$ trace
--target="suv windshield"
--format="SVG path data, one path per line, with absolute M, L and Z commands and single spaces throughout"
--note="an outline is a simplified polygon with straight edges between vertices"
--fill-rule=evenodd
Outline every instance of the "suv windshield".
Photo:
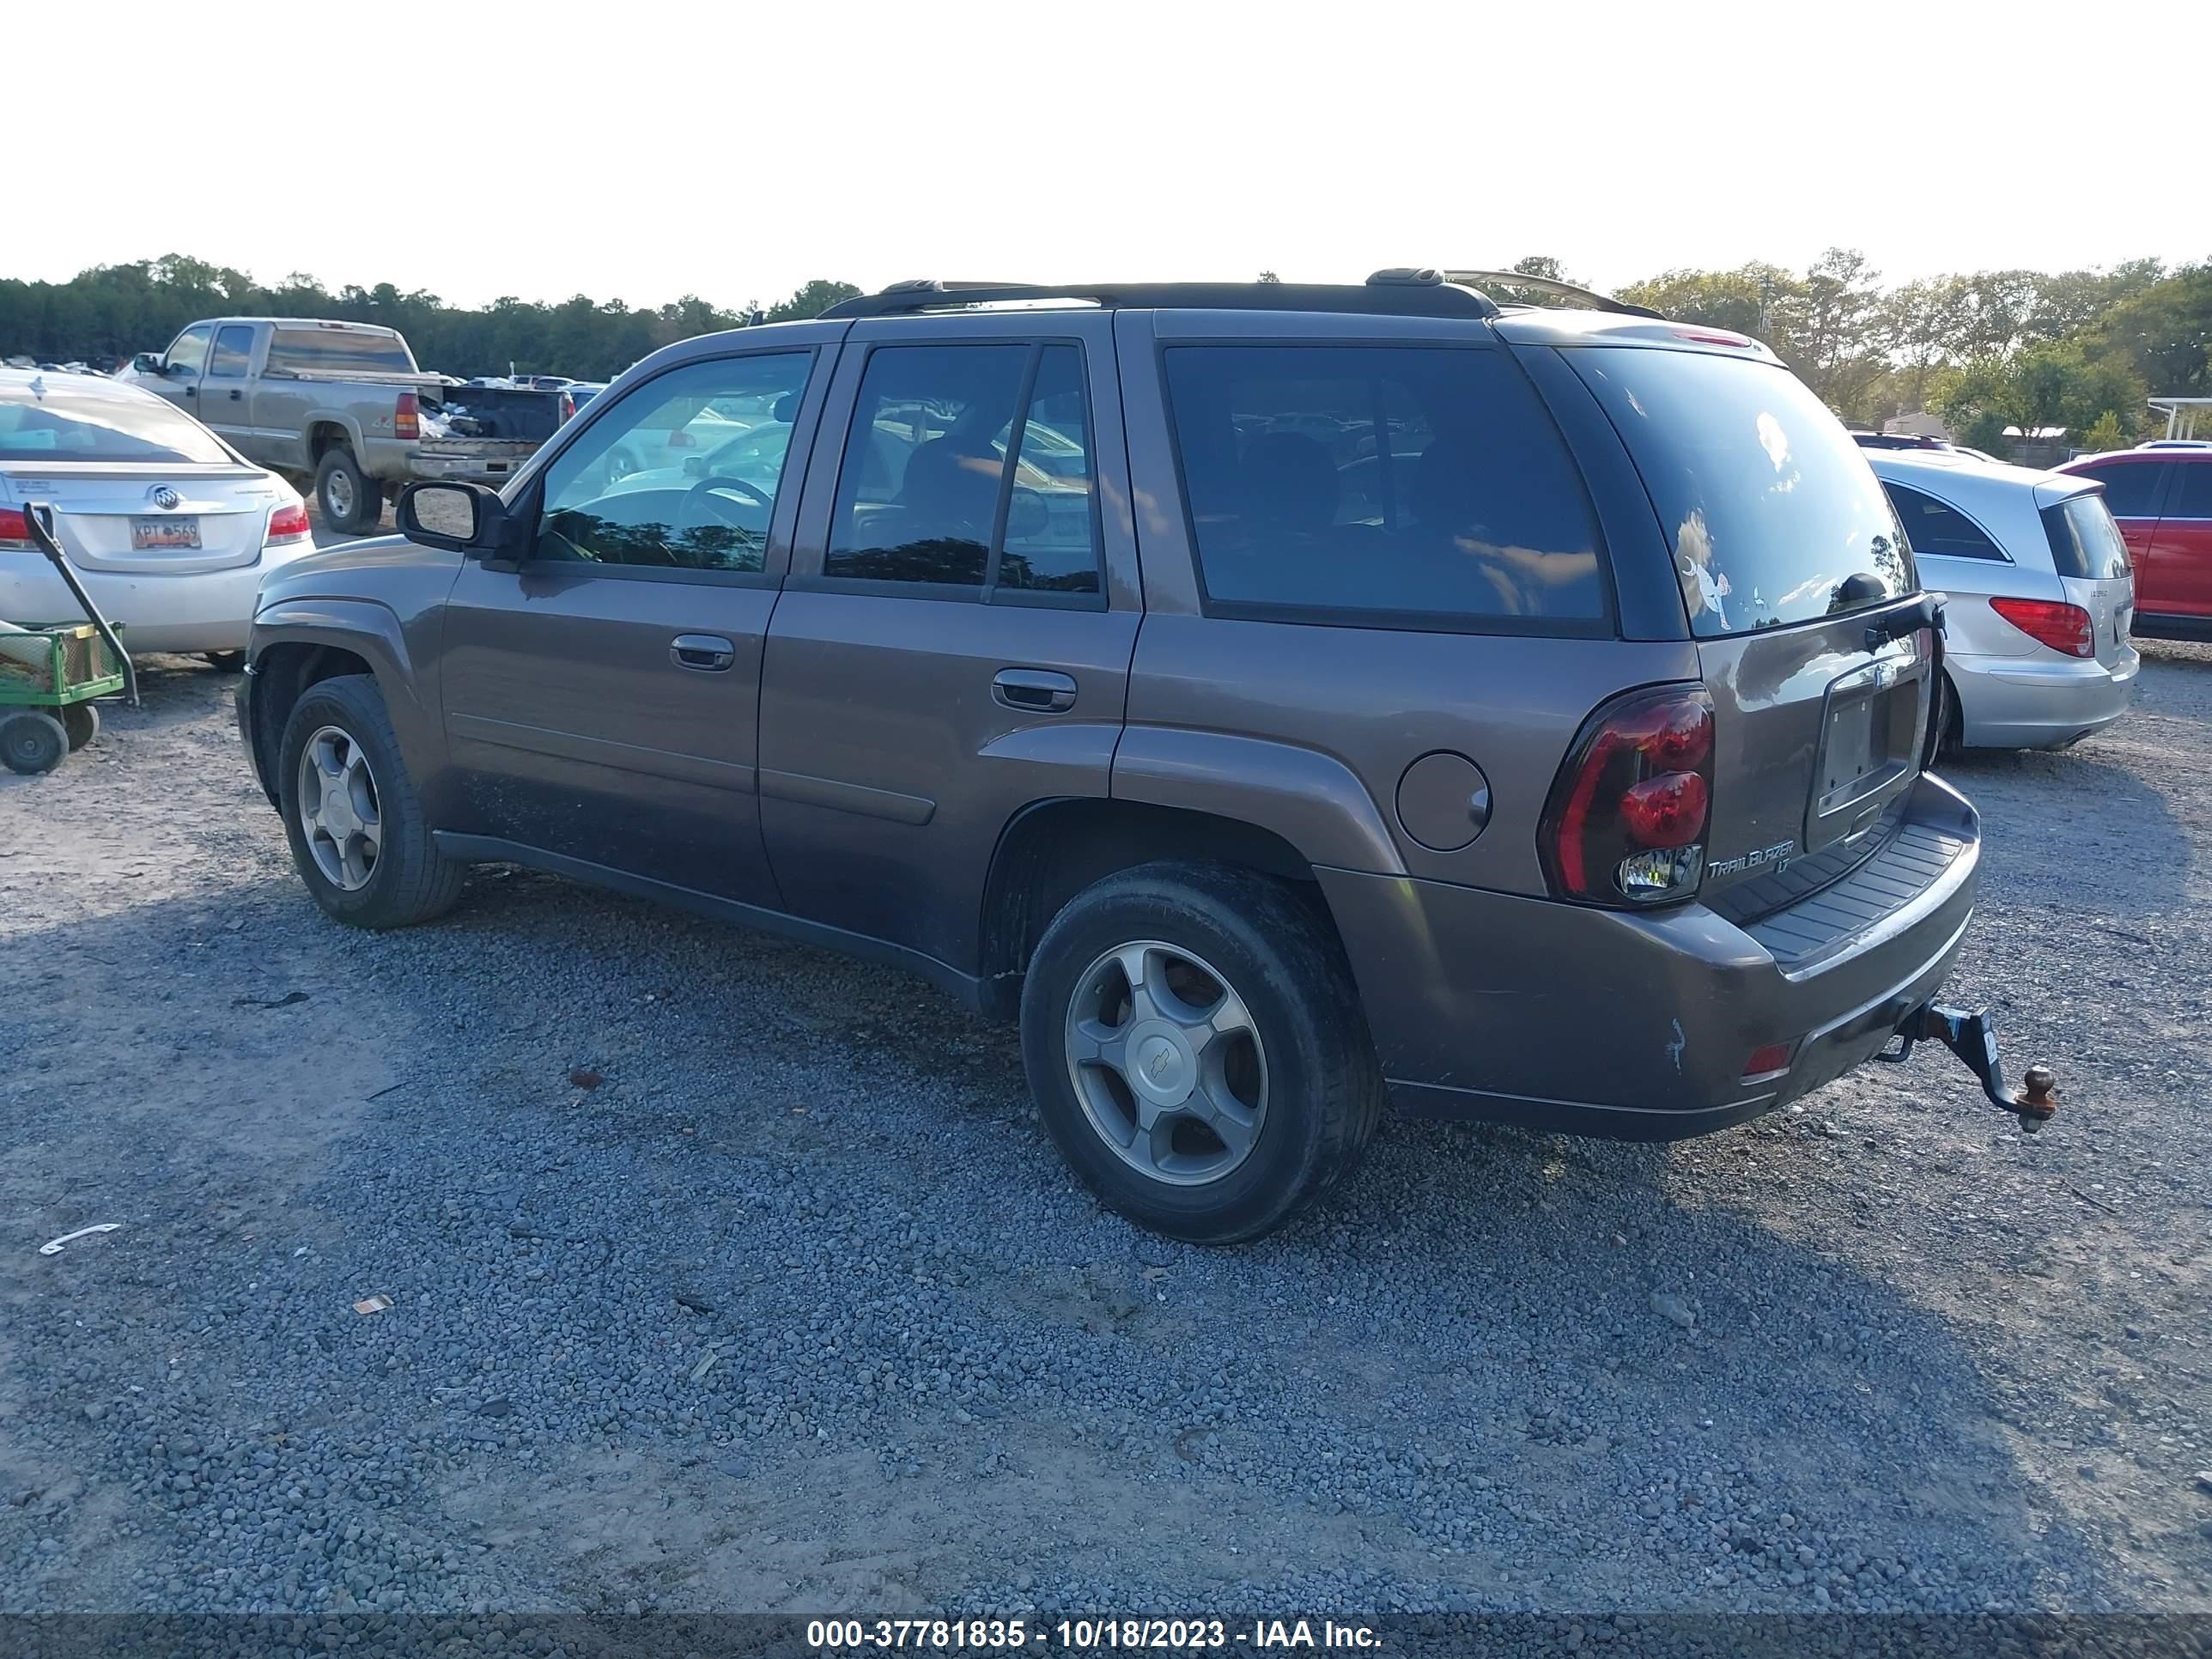
M 234 459 L 212 434 L 185 415 L 156 398 L 74 393 L 53 381 L 0 388 L 0 462 L 80 463 L 226 464 Z
M 1858 446 L 1835 417 L 1795 375 L 1771 364 L 1678 350 L 1589 348 L 1565 353 L 1597 397 L 1631 452 L 1666 529 L 1694 634 L 1711 637 L 1808 621 L 1875 605 L 1917 588 L 1911 556 L 1890 502 Z

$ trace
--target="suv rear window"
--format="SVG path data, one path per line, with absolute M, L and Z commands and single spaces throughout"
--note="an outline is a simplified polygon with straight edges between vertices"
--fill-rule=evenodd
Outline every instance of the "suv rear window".
M 173 464 L 225 464 L 234 460 L 217 438 L 190 416 L 154 397 L 72 394 L 57 376 L 42 380 L 42 390 L 34 393 L 28 384 L 0 390 L 0 462 Z
M 1917 577 L 1895 513 L 1861 449 L 1835 417 L 1794 374 L 1769 363 L 1679 350 L 1610 348 L 1571 349 L 1565 353 L 1602 404 L 1633 457 L 1668 536 L 1693 633 L 1708 638 L 1800 623 L 1871 605 L 1917 590 Z
M 2130 566 L 2125 544 L 2102 496 L 2086 492 L 2044 509 L 2041 514 L 2059 576 L 2093 580 L 2117 579 L 2130 574 Z
M 1348 620 L 1375 626 L 1502 625 L 1589 634 L 1608 613 L 1592 512 L 1572 458 L 1531 387 L 1502 353 L 1486 349 L 1300 344 L 1173 346 L 1165 354 L 1166 374 L 1193 532 L 1208 603 L 1225 612 Z
M 415 374 L 417 368 L 404 340 L 394 336 L 335 330 L 279 328 L 275 331 L 267 361 L 267 371 L 329 374 Z

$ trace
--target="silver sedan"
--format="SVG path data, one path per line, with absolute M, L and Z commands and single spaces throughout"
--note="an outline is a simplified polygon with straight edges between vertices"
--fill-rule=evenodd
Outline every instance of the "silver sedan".
M 2125 546 L 2097 487 L 2083 489 L 2086 479 L 1983 461 L 1954 452 L 1873 452 L 1868 456 L 1905 528 L 1925 588 L 1947 594 L 1946 684 L 1942 690 L 1947 743 L 1954 746 L 2005 748 L 2063 747 L 2104 727 L 2124 714 L 2141 662 L 2129 639 L 2135 588 Z

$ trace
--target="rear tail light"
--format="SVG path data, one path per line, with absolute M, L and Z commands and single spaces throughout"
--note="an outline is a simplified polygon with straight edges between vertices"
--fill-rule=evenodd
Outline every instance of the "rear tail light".
M 1540 849 L 1550 883 L 1558 895 L 1593 903 L 1649 905 L 1686 898 L 1696 890 L 1701 875 L 1712 784 L 1713 714 L 1711 698 L 1700 686 L 1670 686 L 1632 693 L 1601 708 L 1587 724 L 1553 787 L 1539 832 Z
M 576 411 L 576 404 L 573 395 L 564 389 L 558 395 L 558 419 L 562 424 L 573 418 Z
M 24 513 L 19 509 L 0 507 L 0 549 L 13 550 L 28 550 L 32 545 L 28 527 Z
M 1994 611 L 2045 646 L 2069 655 L 2087 659 L 2094 655 L 2094 629 L 2090 616 L 2083 607 L 2063 602 L 1995 597 L 1989 601 Z
M 276 507 L 270 511 L 264 544 L 270 545 L 301 542 L 311 538 L 312 530 L 306 508 L 303 503 L 293 502 Z
M 420 408 L 418 393 L 410 391 L 398 392 L 394 424 L 395 435 L 400 439 L 415 440 L 420 437 Z

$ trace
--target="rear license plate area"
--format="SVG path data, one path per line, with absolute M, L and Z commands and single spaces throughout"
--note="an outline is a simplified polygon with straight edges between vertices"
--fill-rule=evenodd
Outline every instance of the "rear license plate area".
M 202 545 L 199 518 L 195 515 L 161 518 L 134 518 L 131 522 L 131 545 L 134 551 L 188 550 L 199 550 Z
M 1807 850 L 1811 852 L 1868 828 L 1915 769 L 1919 750 L 1924 674 L 1885 662 L 1846 677 L 1832 687 L 1824 718 L 1816 768 L 1814 820 L 1808 829 Z

